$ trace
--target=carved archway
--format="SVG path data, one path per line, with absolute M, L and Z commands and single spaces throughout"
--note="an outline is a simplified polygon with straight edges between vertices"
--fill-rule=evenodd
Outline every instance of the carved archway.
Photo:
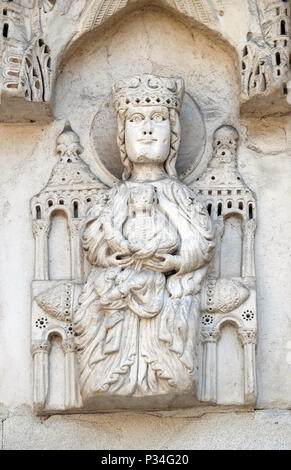
M 229 66 L 224 68 L 231 70 L 232 76 L 230 80 L 222 79 L 222 83 L 231 83 L 230 97 L 233 90 L 233 82 L 238 89 L 239 79 L 239 75 L 237 67 L 237 59 L 235 51 L 231 44 L 225 40 L 215 31 L 208 28 L 194 20 L 177 10 L 169 7 L 169 3 L 164 1 L 162 2 L 150 1 L 139 1 L 127 2 L 127 6 L 117 11 L 101 23 L 94 27 L 93 30 L 80 32 L 68 42 L 66 48 L 61 51 L 57 59 L 60 63 L 56 66 L 55 85 L 55 116 L 57 116 L 60 108 L 57 103 L 62 103 L 62 97 L 58 91 L 68 83 L 67 76 L 67 71 L 72 65 L 76 64 L 76 69 L 71 73 L 76 73 L 79 78 L 83 72 L 83 68 L 88 70 L 91 66 L 92 54 L 99 54 L 94 63 L 100 59 L 100 64 L 89 77 L 83 78 L 74 95 L 74 101 L 79 94 L 82 87 L 82 83 L 88 82 L 88 88 L 85 93 L 94 97 L 96 108 L 88 125 L 91 126 L 90 140 L 87 145 L 91 143 L 93 153 L 97 151 L 100 160 L 103 165 L 100 171 L 100 166 L 93 169 L 100 179 L 107 184 L 111 185 L 114 177 L 120 178 L 122 171 L 122 166 L 118 167 L 120 163 L 119 151 L 117 147 L 113 148 L 109 142 L 115 142 L 116 129 L 115 128 L 115 114 L 111 107 L 110 87 L 107 80 L 103 80 L 103 74 L 107 75 L 112 80 L 119 75 L 116 69 L 123 62 L 127 67 L 120 67 L 122 77 L 128 73 L 128 67 L 129 63 L 133 64 L 134 72 L 130 71 L 130 73 L 140 73 L 144 72 L 155 73 L 155 69 L 146 68 L 147 66 L 144 61 L 141 61 L 143 70 L 135 70 L 134 63 L 138 62 L 136 56 L 143 47 L 139 48 L 136 43 L 138 39 L 134 34 L 134 26 L 125 34 L 122 29 L 123 25 L 138 24 L 139 21 L 144 22 L 144 16 L 153 14 L 153 25 L 149 24 L 146 28 L 149 32 L 148 38 L 149 46 L 145 45 L 144 48 L 150 47 L 149 55 L 153 50 L 159 51 L 159 45 L 158 38 L 154 36 L 155 32 L 155 21 L 168 20 L 170 25 L 173 30 L 172 38 L 164 39 L 165 43 L 159 39 L 161 44 L 164 43 L 172 52 L 163 59 L 163 48 L 161 48 L 160 59 L 157 59 L 158 51 L 153 59 L 149 57 L 148 62 L 158 63 L 159 73 L 163 74 L 172 73 L 178 75 L 183 70 L 181 54 L 177 53 L 177 58 L 173 55 L 184 47 L 187 42 L 184 36 L 180 32 L 179 28 L 187 30 L 189 34 L 189 50 L 188 48 L 189 59 L 185 67 L 189 66 L 188 77 L 192 76 L 194 70 L 201 70 L 198 66 L 193 63 L 192 55 L 196 58 L 204 43 L 209 43 L 209 48 L 203 57 L 213 58 L 213 47 L 219 49 L 223 56 L 219 63 L 221 64 L 224 59 L 228 62 Z M 212 135 L 214 128 L 206 132 L 204 128 L 202 138 L 192 139 L 196 142 L 203 140 L 201 147 L 201 152 L 195 161 L 195 165 L 191 162 L 187 167 L 180 165 L 179 173 L 184 179 L 194 172 L 202 159 L 202 155 L 211 153 L 211 147 L 205 149 L 206 133 Z M 194 105 L 189 106 L 190 101 L 194 102 L 199 92 L 196 92 L 188 86 L 186 96 L 188 97 L 187 108 L 187 112 L 193 114 L 193 119 L 189 119 L 187 114 L 183 122 L 183 130 L 185 127 L 186 117 L 188 120 L 186 125 L 191 127 L 191 123 L 197 122 L 197 115 L 202 108 L 202 104 L 196 103 L 197 110 L 196 114 L 192 113 Z M 116 50 L 120 43 L 117 41 L 116 47 L 111 45 L 111 40 L 117 37 L 116 30 L 120 31 L 121 37 L 124 38 L 125 43 L 120 55 L 112 54 L 112 50 Z M 189 148 L 184 151 L 187 145 L 182 145 L 187 141 L 182 139 L 180 153 L 180 158 L 183 151 L 186 155 L 190 154 Z M 167 60 L 167 56 L 171 56 L 172 63 L 176 64 L 173 71 Z M 63 108 L 60 115 L 69 115 L 68 111 Z M 103 93 L 106 96 L 101 104 L 99 98 Z M 105 122 L 107 127 L 106 139 L 103 132 Z M 200 118 L 202 123 L 201 127 L 205 126 L 203 114 Z M 151 48 L 150 43 L 156 41 L 156 48 Z M 92 127 L 94 120 L 94 129 L 98 131 L 95 136 Z M 217 108 L 222 109 L 224 105 L 217 104 Z M 80 57 L 83 57 L 78 66 L 77 63 Z M 205 79 L 205 87 L 210 80 Z M 83 138 L 83 142 L 86 142 L 87 134 Z M 90 58 L 87 64 L 86 53 Z M 207 116 L 211 116 L 211 111 L 207 112 Z M 114 125 L 109 125 L 110 121 L 114 121 Z M 209 66 L 206 70 L 209 71 L 213 68 Z M 104 138 L 104 145 L 99 143 Z M 106 157 L 110 155 L 110 163 Z M 113 177 L 109 174 L 107 170 L 111 171 Z M 186 51 L 183 57 L 188 57 Z M 130 41 L 135 42 L 132 47 Z M 166 31 L 165 24 L 162 30 Z M 118 55 L 117 63 L 114 61 Z M 190 42 L 195 38 L 195 43 Z M 173 48 L 169 47 L 173 42 Z M 113 69 L 114 71 L 113 76 L 111 77 Z M 228 112 L 225 118 L 228 119 Z M 96 85 L 100 79 L 100 84 Z M 102 89 L 102 94 L 98 91 Z M 194 82 L 199 83 L 198 79 Z M 236 105 L 232 108 L 237 109 Z M 95 82 L 95 88 L 92 86 Z M 220 118 L 222 120 L 222 111 Z M 92 90 L 88 91 L 91 86 Z M 184 43 L 177 40 L 183 41 L 184 38 Z M 122 55 L 124 50 L 124 58 Z M 180 69 L 176 69 L 179 65 Z M 237 92 L 234 96 L 238 96 Z M 74 125 L 78 126 L 78 122 Z
M 58 44 L 59 47 L 55 63 L 59 65 L 64 56 L 73 45 L 77 41 L 87 33 L 91 32 L 99 28 L 106 22 L 138 10 L 151 7 L 157 7 L 161 9 L 166 10 L 178 15 L 183 19 L 194 22 L 197 26 L 208 29 L 222 40 L 220 23 L 218 13 L 218 9 L 216 8 L 213 0 L 89 0 L 84 7 L 79 13 L 78 19 L 75 23 L 75 27 L 71 31 L 70 36 L 67 36 L 63 44 Z M 71 6 L 67 11 L 67 15 L 70 14 Z
M 50 229 L 48 245 L 49 246 L 48 255 L 48 263 L 49 279 L 71 279 L 72 272 L 71 259 L 71 245 L 69 225 L 69 218 L 66 210 L 62 209 L 55 209 L 50 216 Z
M 25 122 L 48 121 L 53 120 L 52 105 L 52 97 L 54 93 L 55 80 L 60 69 L 60 65 L 74 44 L 85 35 L 98 28 L 108 21 L 131 12 L 142 8 L 155 7 L 162 8 L 180 16 L 181 19 L 190 20 L 198 26 L 207 29 L 218 38 L 223 39 L 220 33 L 220 24 L 216 6 L 214 0 L 90 0 L 85 2 L 80 0 L 62 2 L 46 0 L 28 4 L 23 2 L 17 3 L 19 16 L 13 25 L 16 29 L 14 36 L 4 43 L 2 58 L 3 73 L 4 77 L 11 70 L 11 64 L 16 67 L 13 88 L 5 88 L 5 99 L 0 109 L 0 122 Z M 34 49 L 40 38 L 51 55 L 44 59 L 48 61 L 50 78 L 40 88 L 40 80 L 35 80 L 35 73 L 33 69 L 31 81 L 23 80 L 23 74 L 26 50 L 31 49 L 30 53 L 34 54 Z M 17 42 L 17 48 L 11 48 L 10 42 L 14 43 L 20 30 L 23 34 L 23 40 Z M 3 104 L 9 100 L 9 114 L 6 110 L 8 106 Z M 52 33 L 52 31 L 62 31 L 61 35 Z
M 159 2 L 151 1 L 146 4 L 159 4 L 159 6 L 170 7 L 170 8 L 179 12 L 183 15 L 203 24 L 211 28 L 217 27 L 218 21 L 218 17 L 212 1 L 210 0 L 196 0 L 192 1 L 186 0 L 160 0 Z M 127 0 L 90 0 L 86 6 L 82 15 L 81 28 L 81 34 L 94 29 L 107 20 L 108 18 L 127 6 L 130 2 Z M 141 3 L 139 0 L 134 0 L 130 4 Z

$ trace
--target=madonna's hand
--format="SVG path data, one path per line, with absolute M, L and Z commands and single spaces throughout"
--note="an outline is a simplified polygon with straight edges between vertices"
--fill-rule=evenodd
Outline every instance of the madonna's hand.
M 119 252 L 117 252 L 110 256 L 109 257 L 110 265 L 113 265 L 118 266 L 124 268 L 129 266 L 134 263 L 134 259 L 129 255 L 124 256 L 123 253 Z
M 143 266 L 149 269 L 151 269 L 155 271 L 163 272 L 165 273 L 173 271 L 177 271 L 180 269 L 181 263 L 181 257 L 179 256 L 175 256 L 167 254 L 163 255 L 161 255 L 154 260 L 149 260 L 143 263 Z

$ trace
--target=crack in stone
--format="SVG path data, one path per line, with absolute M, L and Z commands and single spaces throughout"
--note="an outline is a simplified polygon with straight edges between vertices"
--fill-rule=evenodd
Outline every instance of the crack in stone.
M 1 419 L 1 450 L 4 450 L 4 425 L 5 421 L 10 417 L 6 416 L 8 417 Z

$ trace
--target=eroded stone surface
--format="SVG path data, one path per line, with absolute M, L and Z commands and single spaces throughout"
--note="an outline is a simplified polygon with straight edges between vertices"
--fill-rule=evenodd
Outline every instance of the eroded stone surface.
M 47 185 L 31 202 L 35 243 L 35 281 L 33 286 L 32 345 L 34 368 L 34 406 L 38 412 L 78 409 L 87 410 L 132 408 L 165 409 L 191 405 L 197 401 L 224 404 L 254 404 L 256 399 L 256 368 L 255 364 L 256 326 L 256 306 L 254 241 L 256 226 L 256 206 L 253 194 L 245 184 L 237 168 L 238 132 L 229 125 L 220 126 L 213 135 L 213 155 L 207 169 L 193 184 L 193 191 L 177 180 L 176 164 L 181 136 L 180 116 L 185 87 L 183 78 L 141 74 L 119 80 L 112 86 L 112 101 L 117 113 L 117 140 L 122 167 L 122 180 L 110 190 L 95 177 L 79 156 L 83 151 L 79 138 L 68 124 L 57 139 L 58 164 L 54 168 Z M 236 366 L 245 372 L 238 396 L 232 396 L 228 369 L 216 366 L 220 356 L 222 327 L 226 324 L 234 324 L 244 353 Z M 90 267 L 89 273 L 85 276 L 83 248 Z M 59 253 L 54 251 L 53 238 L 58 234 Z M 55 231 L 62 218 L 65 233 Z M 68 236 L 68 246 L 61 251 L 60 246 Z M 227 340 L 229 351 L 234 352 L 234 344 Z M 225 389 L 217 395 L 221 382 L 225 382 Z M 67 258 L 67 273 L 62 269 Z M 200 316 L 200 310 L 208 312 Z
M 197 413 L 184 410 L 163 418 L 164 423 L 155 435 L 156 416 L 131 415 L 129 428 L 122 428 L 122 415 L 114 414 L 120 422 L 120 434 L 107 424 L 108 415 L 86 416 L 56 416 L 43 421 L 33 417 L 25 409 L 2 413 L 4 432 L 3 440 L 9 448 L 52 448 L 59 445 L 53 434 L 68 435 L 64 448 L 80 447 L 84 440 L 69 433 L 73 430 L 82 435 L 84 422 L 98 422 L 101 446 L 121 446 L 178 447 L 186 446 L 202 448 L 209 444 L 214 448 L 290 448 L 289 411 L 281 412 L 271 408 L 290 408 L 291 399 L 290 260 L 290 200 L 289 196 L 291 137 L 290 118 L 286 100 L 290 79 L 286 64 L 289 45 L 288 2 L 276 1 L 269 6 L 263 1 L 217 0 L 208 3 L 210 10 L 199 9 L 200 2 L 158 2 L 169 9 L 158 8 L 157 2 L 113 2 L 107 13 L 102 2 L 83 2 L 26 2 L 30 9 L 22 15 L 24 2 L 13 2 L 17 15 L 9 27 L 10 33 L 15 28 L 15 37 L 5 38 L 5 10 L 10 2 L 1 1 L 3 23 L 1 121 L 25 123 L 30 125 L 1 125 L 0 237 L 1 241 L 0 286 L 1 320 L 0 363 L 1 372 L 0 399 L 7 406 L 32 405 L 33 362 L 30 352 L 30 281 L 35 278 L 34 257 L 34 241 L 29 213 L 30 199 L 45 187 L 52 168 L 56 165 L 56 172 L 49 188 L 58 203 L 66 194 L 52 185 L 71 173 L 57 163 L 55 144 L 68 119 L 77 136 L 76 147 L 82 143 L 83 153 L 77 154 L 74 168 L 99 178 L 98 187 L 112 186 L 114 179 L 107 170 L 121 178 L 122 168 L 117 158 L 117 146 L 111 143 L 116 128 L 112 127 L 113 108 L 110 103 L 110 88 L 114 82 L 127 76 L 146 72 L 166 76 L 182 75 L 185 79 L 188 106 L 180 121 L 186 130 L 178 171 L 184 182 L 194 188 L 196 179 L 204 174 L 212 177 L 212 136 L 223 123 L 235 127 L 242 137 L 234 173 L 243 176 L 245 186 L 235 187 L 235 191 L 250 188 L 256 196 L 257 228 L 255 246 L 255 260 L 247 258 L 251 272 L 256 265 L 258 321 L 256 372 L 258 391 L 256 407 L 271 409 L 253 414 L 210 415 L 188 422 Z M 198 365 L 203 371 L 203 349 L 206 341 L 211 353 L 217 348 L 217 390 L 213 379 L 209 387 L 224 413 L 223 404 L 243 403 L 244 397 L 243 345 L 253 349 L 255 338 L 252 328 L 237 335 L 232 318 L 222 329 L 222 335 L 208 327 L 216 322 L 210 309 L 214 304 L 224 319 L 230 312 L 230 308 L 237 307 L 238 318 L 246 322 L 253 322 L 254 307 L 242 308 L 248 302 L 255 303 L 251 285 L 245 285 L 241 279 L 209 280 L 202 296 L 202 331 Z M 32 353 L 51 353 L 55 365 L 65 355 L 71 360 L 75 353 L 72 319 L 73 305 L 91 266 L 85 261 L 83 274 L 79 268 L 83 253 L 79 245 L 80 223 L 73 220 L 70 226 L 71 237 L 61 246 L 58 230 L 65 234 L 66 222 L 59 212 L 52 228 L 50 244 L 54 251 L 48 263 L 59 260 L 52 272 L 60 271 L 54 284 L 47 284 L 44 289 L 35 284 L 35 294 L 40 296 L 34 306 L 34 326 L 44 331 L 50 314 L 60 324 L 65 321 L 66 339 L 53 338 L 53 348 L 46 339 L 34 343 Z M 225 211 L 225 225 L 216 220 L 216 234 L 225 238 L 222 254 L 232 249 L 232 259 L 223 256 L 222 268 L 232 279 L 237 271 L 242 226 Z M 48 402 L 52 410 L 63 398 L 59 392 L 65 386 L 64 369 L 60 368 L 52 381 L 58 385 Z M 223 190 L 213 186 L 205 187 L 204 203 L 209 210 L 218 210 L 218 196 L 207 192 Z M 85 214 L 89 201 L 77 207 L 73 190 L 65 208 Z M 97 425 L 93 424 L 88 433 L 88 446 L 95 448 L 97 440 Z M 65 285 L 57 286 L 74 264 L 75 283 L 70 277 Z M 235 204 L 246 203 L 225 194 L 223 202 Z M 32 440 L 27 443 L 17 435 L 17 425 Z M 108 135 L 96 162 L 104 126 Z M 47 276 L 44 262 L 38 265 L 38 275 Z M 95 198 L 97 187 L 91 188 L 85 199 Z M 70 252 L 71 239 L 74 246 L 71 262 L 64 255 Z M 34 235 L 38 238 L 41 222 L 34 224 Z M 40 204 L 46 204 L 51 196 L 44 192 Z M 71 398 L 79 399 L 78 391 L 71 387 Z M 173 420 L 181 420 L 172 435 Z M 219 265 L 217 256 L 211 270 L 216 271 Z M 31 210 L 36 219 L 38 210 L 36 203 Z M 136 423 L 145 426 L 145 432 L 137 430 Z M 266 435 L 261 433 L 262 423 L 266 424 Z M 54 299 L 46 301 L 54 288 Z M 242 117 L 238 117 L 240 98 Z M 254 245 L 251 236 L 246 246 Z M 241 72 L 243 77 L 241 90 L 239 84 Z M 266 73 L 266 89 L 262 78 Z M 217 296 L 213 305 L 212 292 Z M 133 198 L 130 209 L 137 203 Z M 110 161 L 106 171 L 107 154 Z M 213 367 L 209 376 L 215 377 Z M 168 428 L 165 439 L 160 438 Z
M 1 0 L 2 26 L 2 51 L 1 55 L 2 75 L 1 89 L 4 101 L 0 107 L 0 118 L 2 122 L 51 121 L 54 111 L 53 106 L 54 84 L 66 51 L 75 47 L 77 42 L 83 41 L 84 35 L 103 27 L 103 23 L 114 22 L 115 17 L 126 16 L 135 10 L 139 11 L 145 7 L 159 7 L 160 11 L 171 12 L 190 24 L 198 24 L 217 40 L 223 39 L 234 47 L 241 60 L 242 84 L 242 99 L 244 112 L 271 113 L 286 109 L 285 96 L 287 92 L 289 44 L 290 12 L 288 2 L 278 0 L 271 3 L 267 0 L 250 0 L 245 4 L 237 0 L 233 3 L 226 0 L 205 1 L 199 0 L 165 0 L 148 2 L 137 0 L 129 2 L 125 0 L 92 0 L 88 2 L 77 0 L 73 2 L 50 2 L 49 0 L 15 1 L 10 6 L 6 0 Z M 272 101 L 259 99 L 265 95 L 272 95 L 277 101 L 271 112 L 265 104 Z M 245 21 L 241 22 L 242 16 Z
M 107 449 L 117 450 L 128 449 L 159 449 L 163 450 L 188 449 L 234 449 L 238 450 L 255 449 L 275 449 L 286 450 L 291 448 L 291 430 L 290 411 L 283 411 L 279 410 L 267 411 L 224 413 L 206 413 L 201 416 L 192 417 L 190 409 L 187 415 L 172 417 L 166 417 L 147 414 L 110 414 L 58 416 L 53 416 L 43 420 L 30 414 L 10 416 L 4 423 L 3 444 L 3 449 L 54 449 L 58 450 Z

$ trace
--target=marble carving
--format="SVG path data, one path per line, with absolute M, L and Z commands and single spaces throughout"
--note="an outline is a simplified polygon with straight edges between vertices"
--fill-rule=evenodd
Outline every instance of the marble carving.
M 236 156 L 239 138 L 236 129 L 227 125 L 220 127 L 213 136 L 213 156 L 206 170 L 191 187 L 178 180 L 175 168 L 181 135 L 179 116 L 184 94 L 184 80 L 179 77 L 166 77 L 144 74 L 119 81 L 112 87 L 112 99 L 116 111 L 118 127 L 117 141 L 124 170 L 122 180 L 110 189 L 98 180 L 81 158 L 83 149 L 77 136 L 68 123 L 57 140 L 58 161 L 45 188 L 31 202 L 35 243 L 35 278 L 33 284 L 32 333 L 32 352 L 34 360 L 34 402 L 37 412 L 69 411 L 77 408 L 81 411 L 127 407 L 154 409 L 216 402 L 217 373 L 216 368 L 216 349 L 222 327 L 227 323 L 235 324 L 244 352 L 244 404 L 253 404 L 256 396 L 255 352 L 256 332 L 256 304 L 254 254 L 254 242 L 256 209 L 254 196 L 244 183 L 237 169 Z M 65 215 L 69 235 L 70 271 L 67 279 L 55 278 L 50 262 L 49 241 L 52 220 L 59 212 Z M 225 230 L 229 230 L 228 221 L 233 218 L 241 226 L 242 240 L 241 262 L 237 276 L 230 270 L 221 273 L 226 251 L 222 247 Z M 61 338 L 63 364 L 62 381 L 54 378 L 56 363 L 51 358 L 51 344 L 56 336 Z M 51 394 L 59 398 L 52 402 Z
M 0 122 L 11 122 L 52 121 L 52 102 L 58 69 L 65 51 L 69 50 L 72 44 L 88 32 L 98 28 L 110 18 L 134 4 L 138 4 L 141 0 L 78 0 L 57 2 L 49 0 L 0 0 L 0 14 L 2 21 L 2 40 L 0 49 L 2 106 L 0 104 Z M 255 17 L 260 27 L 256 33 L 248 31 L 245 44 L 241 51 L 241 101 L 246 104 L 250 101 L 250 110 L 253 98 L 277 94 L 281 98 L 288 94 L 290 87 L 289 67 L 290 45 L 290 6 L 288 0 L 248 0 L 249 17 Z M 174 11 L 186 19 L 194 20 L 213 31 L 221 32 L 220 16 L 223 12 L 220 0 L 159 0 L 159 2 L 144 2 L 145 5 L 158 3 L 160 7 Z M 262 103 L 258 100 L 255 105 L 256 110 Z
M 217 381 L 216 368 L 216 347 L 220 334 L 221 327 L 227 323 L 235 325 L 244 350 L 244 400 L 247 405 L 255 402 L 256 394 L 255 350 L 256 338 L 256 301 L 254 247 L 254 241 L 256 226 L 256 204 L 254 196 L 243 180 L 237 168 L 237 152 L 239 137 L 238 132 L 232 126 L 224 125 L 215 131 L 213 138 L 213 156 L 206 170 L 196 181 L 193 188 L 203 200 L 216 226 L 216 251 L 209 269 L 201 302 L 202 317 L 200 334 L 203 345 L 203 364 L 201 374 L 201 400 L 216 402 Z M 240 227 L 241 235 L 239 242 L 239 256 L 222 273 L 222 267 L 224 263 L 223 257 L 233 257 L 231 242 L 227 247 L 227 251 L 221 250 L 226 226 L 234 227 L 233 236 Z
M 242 81 L 242 93 L 244 98 L 269 93 L 270 89 L 282 87 L 285 94 L 287 94 L 287 90 L 286 83 L 288 79 L 290 46 L 290 3 L 286 0 L 258 0 L 257 5 L 257 9 L 259 6 L 259 17 L 261 25 L 261 37 L 248 33 L 246 43 L 242 51 L 241 63 Z

